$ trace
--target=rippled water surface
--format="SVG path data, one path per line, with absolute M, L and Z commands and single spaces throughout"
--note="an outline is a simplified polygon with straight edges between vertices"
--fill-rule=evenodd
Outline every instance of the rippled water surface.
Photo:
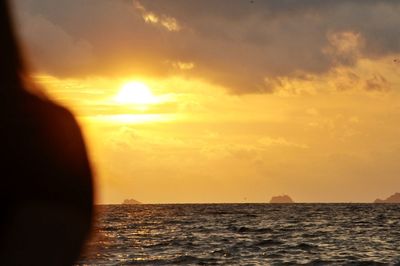
M 118 205 L 98 206 L 97 214 L 96 236 L 90 241 L 86 253 L 78 264 L 101 265 L 254 265 L 279 265 L 283 264 L 336 265 L 400 265 L 400 204 L 291 204 L 287 205 L 263 204 L 201 204 L 197 205 Z

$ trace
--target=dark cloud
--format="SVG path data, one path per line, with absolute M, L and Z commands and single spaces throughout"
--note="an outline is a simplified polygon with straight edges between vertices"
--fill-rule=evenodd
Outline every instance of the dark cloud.
M 43 0 L 17 0 L 22 35 L 28 46 L 35 64 L 41 70 L 59 76 L 108 75 L 145 75 L 156 76 L 177 73 L 204 78 L 225 86 L 239 93 L 274 90 L 266 80 L 303 73 L 321 74 L 341 65 L 352 66 L 360 58 L 376 58 L 400 52 L 400 1 L 314 0 L 303 1 L 289 0 L 256 1 L 238 0 L 168 0 L 141 0 L 137 1 L 113 0 L 71 0 L 65 1 Z M 178 69 L 167 62 L 192 62 L 194 67 L 190 69 Z M 375 86 L 376 81 L 370 81 L 369 89 Z
M 376 75 L 372 75 L 374 76 L 370 78 L 365 81 L 365 90 L 370 91 L 380 91 L 380 92 L 389 90 L 390 89 L 390 85 L 386 78 L 381 75 L 377 74 Z

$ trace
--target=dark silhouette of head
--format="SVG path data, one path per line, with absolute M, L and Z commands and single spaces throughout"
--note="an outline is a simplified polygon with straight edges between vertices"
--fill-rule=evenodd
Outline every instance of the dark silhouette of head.
M 90 232 L 92 216 L 93 194 L 91 169 L 81 131 L 72 114 L 66 109 L 46 99 L 40 98 L 26 91 L 26 73 L 11 18 L 7 1 L 0 0 L 0 121 L 1 125 L 0 136 L 0 240 L 0 265 L 71 265 L 79 257 L 84 241 Z
M 8 1 L 2 0 L 4 1 L 0 1 L 0 30 L 1 34 L 0 51 L 0 79 L 2 83 L 1 90 L 2 93 L 12 93 L 22 88 L 21 82 L 24 69 L 23 68 L 22 59 L 20 58 L 20 54 L 14 31 L 9 12 Z

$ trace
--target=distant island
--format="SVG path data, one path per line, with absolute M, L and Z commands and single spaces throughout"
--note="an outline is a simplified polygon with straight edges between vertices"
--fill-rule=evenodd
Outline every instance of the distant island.
M 141 204 L 142 204 L 142 203 L 136 200 L 132 199 L 125 199 L 122 204 L 126 205 Z
M 270 201 L 270 203 L 295 203 L 291 198 L 290 196 L 286 195 L 282 195 L 278 196 L 273 196 Z
M 396 193 L 392 195 L 384 200 L 378 199 L 375 200 L 374 203 L 400 203 L 400 193 Z

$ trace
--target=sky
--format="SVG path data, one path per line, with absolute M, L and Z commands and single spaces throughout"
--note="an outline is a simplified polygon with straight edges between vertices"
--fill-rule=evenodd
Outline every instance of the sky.
M 18 31 L 32 78 L 49 98 L 71 109 L 82 127 L 95 174 L 98 203 L 119 203 L 129 197 L 145 203 L 265 202 L 275 195 L 288 194 L 297 202 L 371 202 L 379 197 L 384 198 L 400 190 L 400 68 L 400 1 L 314 0 L 252 0 L 71 0 L 65 1 L 43 0 L 14 0 Z

